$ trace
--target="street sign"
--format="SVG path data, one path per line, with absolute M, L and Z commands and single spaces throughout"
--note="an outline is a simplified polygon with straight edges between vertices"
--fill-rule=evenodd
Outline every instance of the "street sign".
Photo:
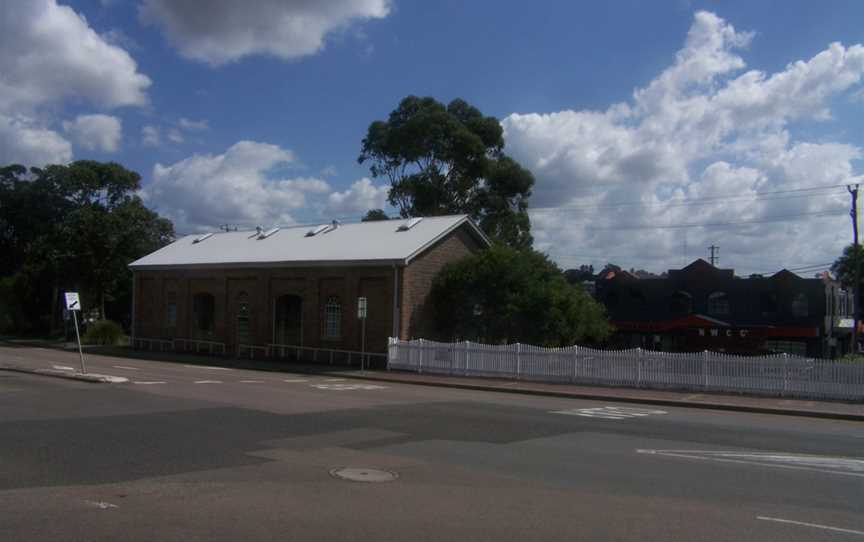
M 364 370 L 365 347 L 366 341 L 366 329 L 367 307 L 367 297 L 358 297 L 357 306 L 357 315 L 361 322 L 361 371 Z
M 80 305 L 79 294 L 76 292 L 65 292 L 65 296 L 66 306 L 67 310 L 79 310 L 81 309 Z
M 358 319 L 365 319 L 367 316 L 367 297 L 358 297 Z
M 86 368 L 81 345 L 80 334 L 77 319 L 77 311 L 81 311 L 79 295 L 77 292 L 65 292 L 66 309 L 72 313 L 78 347 L 81 366 L 81 373 L 86 374 Z

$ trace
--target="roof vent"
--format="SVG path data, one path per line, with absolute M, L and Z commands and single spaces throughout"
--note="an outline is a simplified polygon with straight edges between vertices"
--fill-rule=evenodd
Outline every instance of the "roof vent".
M 332 224 L 325 224 L 317 226 L 313 229 L 309 230 L 305 235 L 307 237 L 311 237 L 323 233 L 325 233 L 334 227 Z
M 410 219 L 403 223 L 398 226 L 397 231 L 407 231 L 411 229 L 423 220 L 423 217 L 416 217 Z
M 256 232 L 249 236 L 248 235 L 247 239 L 251 239 L 259 237 L 262 235 L 263 229 L 261 226 L 256 226 L 255 231 Z
M 279 227 L 275 227 L 271 229 L 264 232 L 259 233 L 257 239 L 261 240 L 265 239 L 271 236 L 280 230 L 280 228 Z
M 211 237 L 213 234 L 212 232 L 204 234 L 198 237 L 193 240 L 193 243 L 199 243 Z

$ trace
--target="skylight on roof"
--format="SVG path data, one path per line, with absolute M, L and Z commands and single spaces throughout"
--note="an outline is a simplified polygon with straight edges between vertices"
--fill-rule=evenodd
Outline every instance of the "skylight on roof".
M 213 236 L 212 232 L 204 234 L 198 237 L 193 240 L 193 243 L 199 243 Z
M 257 239 L 261 240 L 265 239 L 271 236 L 280 230 L 280 228 L 279 227 L 275 227 L 271 229 L 259 234 Z
M 338 222 L 335 221 L 331 224 L 326 224 L 320 225 L 308 231 L 304 236 L 309 237 L 315 236 L 320 234 L 324 234 L 334 230 L 338 227 Z
M 422 221 L 424 217 L 416 217 L 410 219 L 403 223 L 398 226 L 397 231 L 408 231 Z

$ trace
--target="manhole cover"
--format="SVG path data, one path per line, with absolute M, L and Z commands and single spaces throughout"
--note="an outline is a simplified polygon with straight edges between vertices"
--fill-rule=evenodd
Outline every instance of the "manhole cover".
M 359 482 L 387 482 L 394 481 L 399 476 L 394 472 L 379 469 L 369 468 L 344 467 L 330 470 L 330 474 L 335 477 L 347 480 Z

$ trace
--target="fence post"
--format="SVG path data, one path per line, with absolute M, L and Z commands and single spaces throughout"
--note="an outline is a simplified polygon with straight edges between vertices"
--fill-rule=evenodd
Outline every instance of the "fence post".
M 637 387 L 642 387 L 642 375 L 643 353 L 641 347 L 637 347 Z
M 786 396 L 788 392 L 788 353 L 784 352 L 783 357 L 784 364 L 783 365 L 783 396 Z
M 516 343 L 516 355 L 517 361 L 516 374 L 517 380 L 520 379 L 521 375 L 521 343 Z
M 465 356 L 463 375 L 467 376 L 468 370 L 468 361 L 469 355 L 470 341 L 466 340 L 465 342 L 464 353 L 464 358 Z
M 708 361 L 709 353 L 708 349 L 703 351 L 702 362 L 703 384 L 703 389 L 708 389 Z
M 422 370 L 424 353 L 424 341 L 421 337 L 421 339 L 419 339 L 419 353 L 418 370 L 418 374 L 422 374 Z

